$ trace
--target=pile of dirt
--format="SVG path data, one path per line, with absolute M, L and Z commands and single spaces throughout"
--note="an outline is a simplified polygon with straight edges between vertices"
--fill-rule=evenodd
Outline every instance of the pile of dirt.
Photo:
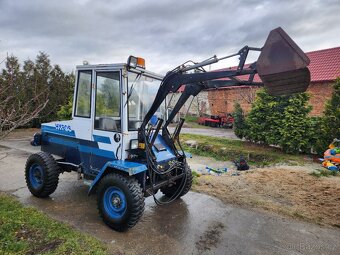
M 205 193 L 217 197 L 226 203 L 232 203 L 242 206 L 255 207 L 303 219 L 320 224 L 325 224 L 340 227 L 340 177 L 322 177 L 318 178 L 309 174 L 311 169 L 307 166 L 301 167 L 283 166 L 281 167 L 271 167 L 242 172 L 240 176 L 233 176 L 229 175 L 215 176 L 208 175 L 199 177 L 196 184 L 193 188 L 196 191 Z

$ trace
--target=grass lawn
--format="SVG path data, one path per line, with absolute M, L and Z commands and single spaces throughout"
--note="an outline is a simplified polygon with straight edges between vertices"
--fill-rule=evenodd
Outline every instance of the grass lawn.
M 250 164 L 257 166 L 265 166 L 278 163 L 286 163 L 291 165 L 302 164 L 305 162 L 303 155 L 293 155 L 284 153 L 280 149 L 238 140 L 231 140 L 223 138 L 219 138 L 192 134 L 181 134 L 180 137 L 184 150 L 200 156 L 205 156 L 215 158 L 216 160 L 227 161 L 232 161 L 239 158 L 242 154 Z M 193 139 L 197 143 L 193 146 L 188 146 L 185 142 Z
M 185 117 L 185 122 L 193 122 L 197 123 L 197 121 L 199 117 L 196 116 L 192 116 L 188 115 L 186 116 Z
M 0 192 L 0 254 L 108 254 L 105 245 L 95 238 L 77 231 L 65 224 L 52 219 L 35 209 L 30 207 L 25 207 L 18 202 L 15 198 Z
M 207 129 L 211 129 L 211 127 L 203 125 L 201 125 L 196 122 L 185 122 L 183 126 L 183 127 L 188 128 L 192 128 Z

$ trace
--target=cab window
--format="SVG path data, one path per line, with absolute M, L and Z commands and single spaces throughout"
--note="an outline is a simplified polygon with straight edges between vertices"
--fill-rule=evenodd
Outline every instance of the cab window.
M 83 117 L 90 118 L 91 112 L 91 87 L 92 75 L 92 71 L 79 71 L 78 73 L 78 77 L 77 81 L 78 81 L 77 87 L 76 102 L 75 113 L 74 115 L 78 117 Z
M 128 78 L 128 125 L 129 131 L 134 131 L 138 129 L 141 125 L 155 98 L 161 83 L 161 81 L 138 74 L 133 73 L 129 71 Z M 160 107 L 155 114 L 158 117 L 164 119 L 165 117 L 165 101 Z
M 120 108 L 121 108 L 120 95 L 120 72 L 97 72 L 96 77 L 96 88 L 95 111 L 95 117 L 94 128 L 96 129 L 108 131 L 120 131 L 121 127 Z

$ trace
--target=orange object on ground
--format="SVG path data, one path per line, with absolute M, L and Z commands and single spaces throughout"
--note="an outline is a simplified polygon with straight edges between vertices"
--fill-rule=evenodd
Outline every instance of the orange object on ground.
M 329 149 L 325 151 L 324 156 L 325 161 L 329 161 L 333 163 L 337 163 L 340 164 L 340 153 L 333 155 L 331 154 L 331 150 L 333 149 Z

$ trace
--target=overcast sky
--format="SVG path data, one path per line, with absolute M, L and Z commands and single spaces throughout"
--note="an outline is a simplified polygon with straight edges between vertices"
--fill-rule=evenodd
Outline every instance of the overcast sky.
M 85 60 L 91 63 L 109 63 L 126 62 L 128 55 L 143 56 L 146 60 L 147 69 L 164 74 L 165 72 L 190 59 L 197 61 L 205 59 L 215 54 L 220 57 L 236 52 L 245 45 L 261 47 L 271 29 L 281 26 L 305 52 L 326 48 L 340 46 L 340 0 L 331 0 L 259 1 L 255 0 L 243 1 L 193 0 L 189 1 L 161 0 L 112 1 L 66 0 L 51 1 L 41 0 L 0 0 L 0 63 L 7 53 L 17 56 L 22 61 L 28 58 L 34 59 L 39 51 L 43 51 L 50 55 L 52 63 L 60 65 L 66 71 L 71 71 Z M 229 62 L 224 65 L 234 64 Z

